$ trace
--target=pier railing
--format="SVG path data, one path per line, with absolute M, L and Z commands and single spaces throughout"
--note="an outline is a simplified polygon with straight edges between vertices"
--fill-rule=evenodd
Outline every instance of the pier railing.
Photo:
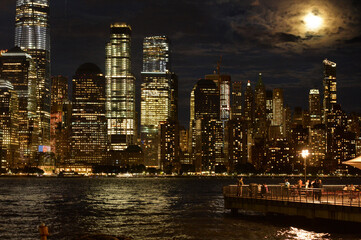
M 225 197 L 260 199 L 293 202 L 298 202 L 318 204 L 323 204 L 347 206 L 361 207 L 361 203 L 360 199 L 361 195 L 361 191 L 343 190 L 343 186 L 337 185 L 326 185 L 322 188 L 307 188 L 309 189 L 294 187 L 287 187 L 280 185 L 267 185 L 267 187 L 255 184 L 251 184 L 240 187 L 236 185 L 225 186 L 223 189 L 223 193 Z

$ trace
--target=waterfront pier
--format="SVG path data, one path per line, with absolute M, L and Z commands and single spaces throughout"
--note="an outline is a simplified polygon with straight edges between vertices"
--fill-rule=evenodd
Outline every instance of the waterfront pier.
M 346 191 L 342 190 L 342 186 L 325 186 L 323 189 L 317 188 L 306 189 L 302 188 L 289 188 L 279 185 L 271 185 L 262 191 L 257 184 L 252 184 L 240 187 L 233 185 L 223 187 L 223 192 L 225 205 L 225 209 L 229 209 L 233 212 L 240 210 L 252 211 L 264 213 L 271 213 L 284 215 L 305 217 L 311 219 L 321 219 L 350 222 L 361 223 L 361 203 L 360 198 L 361 192 L 357 191 Z

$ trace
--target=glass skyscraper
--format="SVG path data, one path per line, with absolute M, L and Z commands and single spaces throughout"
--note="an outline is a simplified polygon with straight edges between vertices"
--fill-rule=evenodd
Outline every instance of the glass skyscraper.
M 170 70 L 171 66 L 170 60 L 169 39 L 165 36 L 152 36 L 150 37 L 146 37 L 143 42 L 143 72 L 159 72 L 164 73 Z
M 159 165 L 158 159 L 159 131 L 159 123 L 168 120 L 177 120 L 177 78 L 175 74 L 171 72 L 170 65 L 170 56 L 169 39 L 165 36 L 152 36 L 150 37 L 146 37 L 143 42 L 143 65 L 141 91 L 141 137 L 145 154 L 146 164 L 155 166 Z
M 18 96 L 14 89 L 13 85 L 7 80 L 0 79 L 0 128 L 2 135 L 2 144 L 0 147 L 1 150 L 0 155 L 0 172 L 7 172 L 9 168 L 13 169 L 19 157 L 19 144 L 18 113 L 19 107 Z
M 110 143 L 110 150 L 121 151 L 119 150 L 124 150 L 130 145 L 134 144 L 136 134 L 135 111 L 135 78 L 131 72 L 131 34 L 132 30 L 129 24 L 123 23 L 113 23 L 110 28 L 110 42 L 106 44 L 106 60 L 105 64 L 106 68 L 105 72 L 106 82 L 106 114 L 108 130 L 108 135 Z
M 332 110 L 333 105 L 337 103 L 337 92 L 336 71 L 336 63 L 330 61 L 326 59 L 323 62 L 324 71 L 323 73 L 324 77 L 323 81 L 324 89 L 324 101 L 323 99 L 324 120 L 326 121 L 328 113 Z
M 72 156 L 73 163 L 80 164 L 105 164 L 106 158 L 107 143 L 106 130 L 105 105 L 105 85 L 104 76 L 100 70 L 95 64 L 89 63 L 85 63 L 78 68 L 73 79 L 73 110 L 71 120 Z
M 50 68 L 50 40 L 49 17 L 49 0 L 16 0 L 16 14 L 15 41 L 15 45 L 26 51 L 30 55 L 36 64 L 37 82 L 37 91 L 36 95 L 37 103 L 37 113 L 39 117 L 39 145 L 50 146 L 50 112 L 51 98 L 50 93 L 51 89 Z
M 20 147 L 19 151 L 20 157 L 19 162 L 16 163 L 18 167 L 22 167 L 27 164 L 31 163 L 34 158 L 38 148 L 39 132 L 39 116 L 37 113 L 37 80 L 35 63 L 30 55 L 25 52 L 18 47 L 16 47 L 2 54 L 0 58 L 0 77 L 9 81 L 12 83 L 14 89 L 18 95 L 19 101 L 19 135 Z

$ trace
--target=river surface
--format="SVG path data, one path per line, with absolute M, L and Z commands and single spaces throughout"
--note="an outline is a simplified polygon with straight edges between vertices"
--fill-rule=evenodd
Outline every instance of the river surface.
M 78 236 L 90 233 L 99 233 L 131 236 L 137 239 L 246 239 L 360 239 L 361 230 L 353 231 L 344 231 L 336 224 L 335 226 L 322 223 L 276 216 L 266 216 L 254 213 L 242 213 L 236 216 L 223 208 L 222 186 L 235 183 L 237 179 L 227 178 L 193 178 L 0 178 L 0 239 L 11 239 L 32 240 L 39 239 L 37 227 L 42 221 L 48 225 L 51 236 L 48 240 L 73 240 Z M 246 179 L 245 183 L 255 182 L 280 183 L 282 179 Z M 355 179 L 348 181 L 356 183 Z

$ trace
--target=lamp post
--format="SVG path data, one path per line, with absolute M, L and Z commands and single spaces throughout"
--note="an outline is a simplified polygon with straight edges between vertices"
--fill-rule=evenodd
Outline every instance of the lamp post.
M 301 154 L 304 159 L 304 177 L 305 179 L 304 180 L 306 185 L 306 159 L 309 154 L 309 150 L 305 149 L 306 150 L 302 150 Z

